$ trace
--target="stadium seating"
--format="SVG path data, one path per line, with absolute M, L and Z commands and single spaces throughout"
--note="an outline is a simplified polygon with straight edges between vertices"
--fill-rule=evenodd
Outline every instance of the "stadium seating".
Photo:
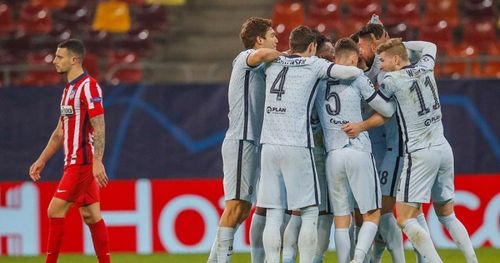
M 424 23 L 435 23 L 442 20 L 446 21 L 449 26 L 453 28 L 459 25 L 460 21 L 460 18 L 458 10 L 458 5 L 457 0 L 430 0 L 424 1 L 426 4 L 426 10 L 424 16 Z
M 89 74 L 91 76 L 99 82 L 101 81 L 101 77 L 99 63 L 99 57 L 98 55 L 93 53 L 87 52 L 87 53 L 84 60 L 83 66 L 84 68 Z
M 496 1 L 486 0 L 465 0 L 464 3 L 464 16 L 469 20 L 494 20 L 495 18 L 495 8 L 493 3 Z
M 448 48 L 447 58 L 456 60 L 458 61 L 440 62 L 441 68 L 440 74 L 447 77 L 458 78 L 463 77 L 470 74 L 474 74 L 476 75 L 480 73 L 480 64 L 475 61 L 470 61 L 470 63 L 466 63 L 462 62 L 463 58 L 472 59 L 478 58 L 479 54 L 479 50 L 475 47 L 470 45 L 464 44 L 460 44 L 458 45 L 454 45 Z
M 307 23 L 310 27 L 314 28 L 320 32 L 328 35 L 330 33 L 335 29 L 341 26 L 340 20 L 341 16 L 341 12 L 339 2 L 341 1 L 331 0 L 313 0 L 310 6 L 307 17 Z
M 129 11 L 129 5 L 126 3 L 118 1 L 107 1 L 103 2 L 99 2 L 97 6 L 96 14 L 93 23 L 92 28 L 95 30 L 102 30 L 110 32 L 118 33 L 122 33 L 130 31 L 131 26 L 131 19 Z
M 103 55 L 107 53 L 111 46 L 111 38 L 109 33 L 105 31 L 101 31 L 87 30 L 89 31 L 84 31 L 82 35 L 82 41 L 83 41 L 85 45 L 87 50 L 93 53 L 100 54 L 98 55 Z
M 125 50 L 117 50 L 113 52 L 109 52 L 107 69 L 108 78 L 111 84 L 116 85 L 122 83 L 137 83 L 141 81 L 142 77 L 142 70 L 138 67 L 140 63 L 140 59 L 138 54 Z M 119 69 L 120 66 L 125 66 L 126 68 Z
M 8 5 L 4 3 L 0 3 L 0 35 L 5 35 L 14 30 L 14 24 L 12 10 L 9 5 Z
M 31 3 L 37 5 L 42 5 L 47 7 L 51 9 L 59 9 L 64 7 L 68 4 L 68 0 L 31 0 Z
M 420 35 L 418 39 L 429 41 L 435 43 L 438 47 L 438 49 L 445 51 L 449 47 L 450 47 L 453 41 L 453 34 L 452 30 L 446 20 L 442 20 L 437 22 L 431 21 L 426 22 L 428 23 L 420 27 Z
M 142 28 L 134 28 L 129 33 L 125 34 L 118 40 L 114 43 L 115 49 L 124 49 L 135 53 L 136 54 L 144 57 L 150 55 L 153 45 L 150 37 L 150 33 L 148 29 Z
M 18 83 L 19 85 L 28 86 L 41 86 L 54 85 L 58 84 L 62 82 L 61 76 L 58 74 L 54 74 L 54 69 L 51 64 L 54 58 L 53 52 L 42 51 L 42 52 L 29 53 L 27 57 L 27 65 L 35 68 L 28 70 L 22 79 Z
M 32 35 L 40 35 L 45 34 L 50 32 L 52 28 L 52 21 L 51 14 L 50 10 L 46 7 L 42 5 L 36 5 L 28 3 L 23 6 L 20 11 L 20 19 L 19 30 L 22 30 Z
M 68 5 L 55 14 L 54 19 L 61 23 L 62 23 L 73 29 L 84 30 L 87 28 L 91 20 L 91 11 L 89 7 L 78 2 L 73 3 Z
M 381 14 L 382 7 L 381 5 L 381 1 L 367 0 L 351 0 L 348 5 L 349 9 L 348 16 L 348 20 L 353 21 L 363 21 L 363 23 L 367 23 L 372 15 L 373 14 Z
M 394 0 L 389 2 L 388 0 L 387 11 L 383 17 L 384 24 L 396 25 L 402 23 L 408 26 L 417 27 L 420 23 L 419 0 Z
M 495 45 L 497 38 L 496 39 L 495 25 L 493 21 L 483 20 L 480 21 L 474 20 L 468 22 L 464 24 L 463 37 L 464 42 L 475 46 L 479 47 L 481 51 L 487 51 L 491 45 Z
M 168 27 L 168 14 L 165 6 L 156 4 L 152 5 L 146 5 L 146 4 L 137 7 L 135 11 L 137 26 L 139 27 L 146 28 L 152 31 L 165 31 Z
M 51 31 L 44 37 L 43 41 L 38 41 L 33 43 L 32 47 L 36 50 L 47 50 L 54 51 L 56 46 L 61 42 L 70 38 L 72 33 L 71 29 L 64 24 L 56 24 Z
M 386 23 L 385 26 L 386 30 L 388 33 L 390 37 L 399 37 L 407 40 L 410 39 L 415 39 L 416 29 L 412 24 L 408 23 L 409 24 L 402 22 L 401 23 L 393 24 Z
M 305 12 L 304 7 L 302 3 L 298 1 L 289 0 L 285 0 L 279 2 L 274 5 L 272 17 L 273 25 L 275 29 L 279 41 L 278 45 L 278 49 L 283 50 L 288 49 L 288 43 L 289 33 L 297 26 L 301 25 L 305 23 Z

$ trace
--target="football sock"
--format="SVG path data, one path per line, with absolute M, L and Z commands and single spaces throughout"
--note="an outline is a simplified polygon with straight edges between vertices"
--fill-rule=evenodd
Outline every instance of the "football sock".
M 395 219 L 393 213 L 387 213 L 382 215 L 380 219 L 379 232 L 385 241 L 387 248 L 391 255 L 393 263 L 404 263 L 405 261 L 402 232 Z
M 219 226 L 217 229 L 216 235 L 211 248 L 210 253 L 208 258 L 207 263 L 217 263 L 217 256 L 218 242 L 218 238 Z
M 469 237 L 467 231 L 464 226 L 456 217 L 454 213 L 450 214 L 452 215 L 446 216 L 439 216 L 438 218 L 442 225 L 443 224 L 448 231 L 455 242 L 466 258 L 467 263 L 477 263 L 478 261 Z
M 423 213 L 420 213 L 416 218 L 420 226 L 428 233 L 429 233 L 429 229 L 424 215 Z M 425 263 L 424 257 L 415 249 L 416 255 L 416 262 L 419 263 Z
M 255 263 L 260 263 L 264 262 L 265 258 L 265 254 L 262 241 L 262 236 L 265 225 L 266 217 L 258 214 L 254 213 L 251 224 L 250 229 L 251 261 Z
M 298 243 L 299 253 L 299 261 L 302 263 L 312 263 L 315 254 L 317 243 L 318 229 L 317 231 L 318 215 L 319 211 L 317 205 L 312 207 L 302 208 L 301 213 L 302 223 L 299 235 Z
M 290 219 L 287 224 L 284 232 L 283 239 L 283 250 L 282 254 L 283 259 L 283 263 L 295 262 L 298 246 L 298 238 L 301 227 L 301 216 L 291 215 Z
M 350 257 L 351 244 L 349 234 L 349 229 L 347 228 L 336 228 L 334 234 L 335 243 L 338 262 L 341 263 L 349 263 L 350 261 L 351 255 Z
M 363 262 L 373 242 L 373 241 L 378 229 L 378 225 L 374 223 L 369 221 L 364 221 L 359 232 L 358 240 L 356 245 L 354 259 L 357 262 Z
M 266 216 L 266 220 L 265 227 L 263 233 L 263 243 L 266 257 L 266 263 L 279 263 L 280 261 L 281 241 L 280 228 L 283 222 L 284 213 L 284 209 L 267 209 Z
M 95 252 L 97 256 L 99 263 L 110 263 L 110 257 L 109 242 L 108 233 L 105 222 L 102 218 L 101 220 L 94 224 L 88 224 L 91 234 L 94 246 Z
M 313 262 L 316 263 L 322 263 L 324 259 L 324 256 L 328 248 L 330 241 L 330 237 L 331 229 L 333 221 L 333 215 L 331 214 L 326 214 L 322 215 L 319 215 L 318 222 L 318 242 Z
M 424 259 L 425 262 L 438 263 L 442 262 L 433 244 L 429 233 L 424 230 L 420 225 L 416 219 L 409 219 L 404 223 L 403 227 L 403 231 L 406 235 L 413 245 Z
M 64 234 L 64 218 L 49 218 L 49 227 L 48 242 L 46 263 L 57 263 L 57 261 Z
M 373 245 L 373 249 L 372 258 L 373 263 L 380 263 L 382 259 L 384 250 L 385 250 L 386 246 L 386 244 L 382 237 L 380 233 L 381 229 L 381 225 L 379 225 L 379 231 L 375 237 Z
M 230 262 L 231 254 L 232 256 L 233 244 L 234 236 L 236 229 L 237 228 L 228 227 L 224 227 L 220 226 L 218 230 L 218 237 L 217 244 L 218 242 L 217 251 L 217 258 L 219 263 L 223 263 Z

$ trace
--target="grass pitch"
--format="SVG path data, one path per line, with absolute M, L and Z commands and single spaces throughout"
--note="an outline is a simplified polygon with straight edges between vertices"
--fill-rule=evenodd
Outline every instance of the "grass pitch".
M 117 263 L 164 263 L 168 262 L 175 263 L 205 263 L 209 254 L 157 254 L 149 255 L 121 254 L 117 253 L 112 255 L 112 262 Z M 484 263 L 495 263 L 500 262 L 500 250 L 493 248 L 482 248 L 476 250 L 479 262 Z M 59 259 L 59 263 L 93 263 L 97 262 L 96 258 L 92 256 L 88 256 L 68 254 L 62 254 Z M 0 262 L 5 263 L 37 263 L 44 262 L 44 256 L 30 257 L 10 257 L 0 256 Z M 459 250 L 439 250 L 439 253 L 445 263 L 465 262 L 464 258 Z M 243 263 L 250 262 L 250 257 L 249 253 L 235 253 L 232 258 L 232 262 L 239 263 Z M 406 250 L 406 263 L 416 263 L 414 251 Z M 326 257 L 325 262 L 330 263 L 337 262 L 335 252 L 329 252 Z M 392 262 L 386 250 L 382 263 L 383 262 Z

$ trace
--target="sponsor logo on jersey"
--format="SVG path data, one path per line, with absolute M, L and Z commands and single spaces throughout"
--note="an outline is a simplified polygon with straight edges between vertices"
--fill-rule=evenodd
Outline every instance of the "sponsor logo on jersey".
M 269 106 L 266 109 L 266 111 L 269 115 L 270 113 L 274 114 L 285 114 L 286 112 L 286 108 L 282 107 L 273 107 Z
M 337 125 L 341 124 L 342 125 L 349 123 L 349 121 L 345 120 L 338 120 L 331 118 L 330 121 L 330 123 Z
M 90 99 L 92 100 L 91 101 L 95 103 L 99 103 L 102 102 L 102 97 L 94 97 Z
M 439 122 L 441 119 L 441 115 L 436 115 L 438 116 L 432 116 L 434 117 L 425 120 L 424 122 L 425 126 L 429 126 L 434 123 Z
M 64 116 L 70 116 L 74 114 L 73 107 L 70 105 L 61 105 L 61 115 Z

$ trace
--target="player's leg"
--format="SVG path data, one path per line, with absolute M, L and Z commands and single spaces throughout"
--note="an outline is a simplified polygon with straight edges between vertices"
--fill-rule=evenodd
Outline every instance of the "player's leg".
M 283 263 L 288 263 L 295 262 L 296 255 L 298 250 L 298 239 L 302 223 L 300 211 L 290 211 L 291 215 L 287 225 L 284 231 L 283 238 L 283 249 L 282 253 Z
M 60 181 L 57 189 L 48 207 L 47 212 L 49 220 L 49 230 L 46 263 L 52 263 L 57 261 L 64 234 L 64 223 L 66 214 L 73 203 L 81 194 L 85 190 L 87 183 L 85 179 L 85 171 L 89 169 L 81 166 L 69 166 L 64 169 L 64 173 Z
M 366 152 L 350 149 L 348 162 L 346 166 L 347 169 L 349 185 L 358 206 L 360 212 L 363 216 L 363 222 L 359 232 L 353 261 L 360 263 L 365 261 L 377 232 L 380 218 L 381 196 L 380 184 L 375 165 L 375 161 L 371 154 Z
M 283 155 L 287 155 L 280 146 L 265 144 L 262 146 L 261 167 L 261 174 L 257 200 L 257 206 L 266 208 L 266 220 L 263 232 L 263 244 L 265 252 L 265 258 L 268 263 L 280 262 L 281 242 L 281 234 L 280 232 L 283 221 L 286 204 L 286 189 L 281 170 Z
M 474 263 L 478 261 L 469 236 L 465 227 L 457 218 L 454 212 L 454 204 L 453 200 L 454 196 L 454 165 L 452 149 L 448 143 L 436 147 L 441 153 L 441 164 L 436 181 L 432 188 L 432 197 L 434 208 L 439 220 L 448 231 L 460 250 L 465 256 L 468 263 Z
M 285 147 L 287 156 L 283 158 L 284 163 L 283 172 L 283 177 L 286 188 L 288 208 L 292 210 L 300 209 L 302 221 L 298 240 L 299 257 L 300 262 L 307 263 L 312 262 L 316 250 L 317 242 L 317 225 L 319 212 L 318 207 L 320 200 L 320 191 L 318 183 L 318 179 L 312 149 L 293 147 Z
M 345 171 L 345 163 L 343 151 L 346 149 L 339 149 L 330 152 L 327 154 L 326 163 L 326 171 L 329 195 L 331 200 L 334 214 L 334 222 L 335 228 L 334 233 L 334 237 L 336 248 L 337 259 L 339 263 L 349 263 L 351 256 L 350 257 L 351 244 L 349 230 L 352 221 L 351 217 L 351 213 L 353 209 L 353 203 L 352 196 L 347 179 L 347 175 Z
M 416 249 L 424 258 L 428 262 L 442 262 L 432 242 L 430 235 L 418 222 L 416 218 L 420 213 L 420 208 L 422 203 L 426 203 L 430 201 L 431 192 L 431 188 L 436 178 L 439 167 L 439 153 L 431 149 L 424 149 L 406 155 L 401 178 L 400 186 L 398 190 L 396 207 L 397 213 L 397 221 L 403 231 Z
M 94 247 L 99 263 L 106 263 L 110 262 L 109 244 L 109 240 L 107 228 L 104 220 L 102 219 L 100 209 L 100 203 L 96 202 L 88 205 L 80 206 L 80 213 L 84 222 L 89 228 L 93 242 Z
M 327 252 L 330 242 L 330 238 L 333 221 L 333 214 L 326 211 L 320 211 L 318 221 L 318 244 L 316 250 L 315 257 L 313 263 L 323 263 L 325 254 Z
M 421 205 L 419 213 L 416 218 L 420 226 L 428 233 L 430 233 L 425 217 L 422 206 Z M 416 262 L 419 263 L 425 263 L 425 260 L 423 256 L 415 249 L 414 249 L 416 253 Z
M 86 179 L 89 183 L 76 203 L 80 206 L 80 213 L 84 222 L 86 223 L 90 230 L 96 255 L 99 263 L 110 263 L 109 239 L 106 225 L 101 215 L 100 202 L 100 190 L 94 177 L 91 168 L 89 169 L 86 174 Z
M 240 223 L 248 217 L 251 207 L 251 201 L 257 178 L 257 173 L 258 161 L 260 157 L 260 148 L 249 141 L 239 140 L 224 140 L 222 148 L 224 179 L 225 207 L 219 223 L 215 243 L 213 246 L 217 248 L 217 256 L 210 254 L 209 258 L 209 262 L 213 262 L 215 257 L 220 262 L 229 262 L 232 252 L 234 236 Z
M 65 216 L 70 207 L 71 207 L 72 203 L 54 196 L 51 201 L 48 208 L 47 212 L 49 220 L 49 228 L 48 241 L 46 263 L 56 263 L 57 261 L 64 234 L 64 222 Z
M 256 207 L 255 211 L 253 215 L 251 224 L 250 229 L 250 242 L 251 258 L 251 262 L 257 263 L 260 262 L 264 262 L 265 258 L 265 254 L 262 240 L 262 236 L 265 225 L 266 217 L 266 208 Z
M 328 248 L 330 242 L 330 238 L 331 230 L 333 222 L 333 215 L 328 194 L 328 188 L 326 180 L 326 170 L 325 163 L 326 155 L 323 148 L 317 146 L 314 150 L 314 158 L 319 181 L 321 201 L 319 206 L 318 229 L 318 242 L 313 263 L 319 263 L 323 262 L 325 254 Z

